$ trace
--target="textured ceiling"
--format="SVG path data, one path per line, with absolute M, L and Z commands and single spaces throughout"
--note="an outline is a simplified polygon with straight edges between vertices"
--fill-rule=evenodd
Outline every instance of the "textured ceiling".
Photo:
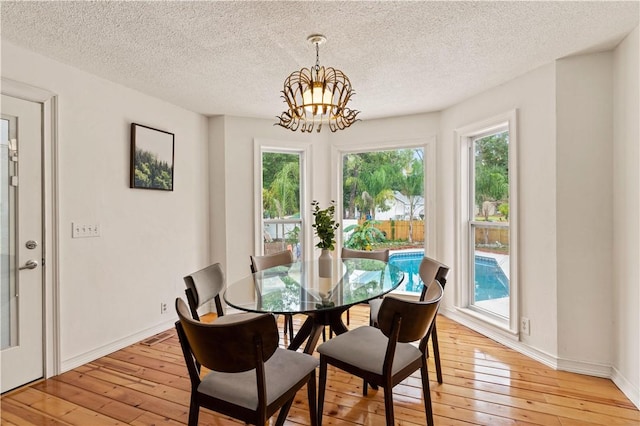
M 356 92 L 350 107 L 363 111 L 359 117 L 364 119 L 440 110 L 558 58 L 588 50 L 611 48 L 639 23 L 639 2 L 324 2 L 239 2 L 12 2 L 3 0 L 0 4 L 2 39 L 202 114 L 276 118 L 285 107 L 280 95 L 285 77 L 293 71 L 315 64 L 315 50 L 305 39 L 312 33 L 323 33 L 329 41 L 320 48 L 320 64 L 340 69 L 348 75 Z

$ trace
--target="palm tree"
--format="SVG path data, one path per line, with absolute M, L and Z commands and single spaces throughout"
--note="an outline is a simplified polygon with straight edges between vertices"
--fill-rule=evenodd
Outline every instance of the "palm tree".
M 299 164 L 296 160 L 295 162 L 288 162 L 283 164 L 281 169 L 277 172 L 269 188 L 271 195 L 272 205 L 277 212 L 279 218 L 299 213 Z
M 408 167 L 403 172 L 402 176 L 399 181 L 399 192 L 407 199 L 407 203 L 409 207 L 409 230 L 408 239 L 409 243 L 413 243 L 413 221 L 417 208 L 423 203 L 424 197 L 424 174 L 422 160 L 414 159 Z M 396 197 L 396 200 L 404 204 L 406 202 Z
M 363 162 L 361 157 L 358 155 L 350 154 L 345 156 L 344 160 L 343 175 L 343 205 L 346 206 L 345 218 L 351 218 L 355 217 L 355 212 L 359 188 L 361 188 L 363 184 L 360 178 L 360 171 Z

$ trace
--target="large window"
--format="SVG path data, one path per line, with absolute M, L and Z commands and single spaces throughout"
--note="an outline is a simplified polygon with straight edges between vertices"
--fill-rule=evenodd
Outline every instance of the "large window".
M 373 151 L 359 151 L 345 152 L 341 153 L 342 175 L 341 193 L 342 215 L 342 246 L 359 250 L 369 250 L 390 249 L 390 263 L 395 264 L 405 272 L 405 279 L 399 291 L 417 294 L 421 291 L 423 284 L 418 275 L 418 268 L 425 251 L 425 243 L 428 239 L 431 219 L 427 213 L 428 209 L 426 182 L 428 188 L 432 183 L 431 175 L 426 180 L 425 153 L 426 149 L 424 145 L 417 147 L 402 147 Z
M 483 318 L 512 332 L 517 332 L 517 290 L 515 268 L 515 233 L 516 205 L 514 196 L 515 184 L 515 146 L 514 142 L 515 114 L 511 114 L 480 125 L 470 126 L 461 132 L 460 200 L 461 231 L 460 236 L 460 256 L 461 278 L 458 305 L 472 312 L 479 318 Z
M 470 288 L 470 305 L 486 311 L 503 319 L 509 319 L 509 300 L 510 296 L 509 273 L 509 186 L 508 168 L 509 131 L 501 128 L 497 133 L 472 138 L 471 174 L 472 178 L 470 185 L 472 211 L 470 212 L 469 223 L 471 239 L 470 251 L 474 254 L 471 269 L 473 279 L 469 280 Z
M 257 227 L 257 238 L 260 244 L 256 251 L 263 254 L 270 254 L 285 250 L 290 250 L 296 260 L 304 258 L 304 248 L 305 235 L 301 211 L 304 201 L 304 151 L 292 151 L 284 149 L 260 147 L 259 151 L 260 161 L 260 183 L 261 193 L 259 197 L 261 221 Z

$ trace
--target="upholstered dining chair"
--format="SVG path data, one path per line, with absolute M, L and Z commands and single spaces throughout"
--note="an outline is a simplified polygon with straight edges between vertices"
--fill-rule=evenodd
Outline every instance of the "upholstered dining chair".
M 341 253 L 341 258 L 345 259 L 358 258 L 372 259 L 381 261 L 388 262 L 389 258 L 389 249 L 381 250 L 374 250 L 370 251 L 360 250 L 356 250 L 343 247 Z M 347 325 L 351 324 L 350 323 L 350 318 L 349 309 L 346 312 Z
M 427 297 L 427 293 L 431 285 L 434 281 L 438 281 L 443 289 L 446 284 L 446 277 L 450 269 L 449 267 L 434 259 L 425 256 L 422 260 L 419 267 L 419 275 L 423 283 L 423 288 L 419 300 L 424 301 Z M 437 315 L 434 319 L 430 334 L 433 348 L 438 384 L 443 382 L 436 326 Z M 370 325 L 377 325 L 378 312 L 381 304 L 381 299 L 370 301 Z
M 250 264 L 251 272 L 255 273 L 262 270 L 277 266 L 292 264 L 294 260 L 292 252 L 288 250 L 283 251 L 268 255 L 259 256 L 255 255 L 250 255 Z M 291 338 L 293 338 L 293 314 L 284 314 L 284 335 L 287 335 L 288 330 Z
M 225 276 L 220 263 L 215 263 L 184 277 L 186 288 L 185 292 L 191 313 L 193 319 L 199 321 L 200 317 L 197 310 L 209 302 L 213 301 L 215 305 L 217 317 L 215 321 L 224 323 L 243 320 L 260 315 L 253 313 L 241 313 L 230 315 L 225 314 L 221 301 L 220 294 L 225 288 Z
M 189 318 L 189 310 L 182 299 L 177 298 L 175 304 L 179 319 L 175 324 L 191 383 L 191 393 L 188 425 L 193 426 L 197 425 L 201 406 L 251 424 L 262 426 L 280 409 L 276 425 L 283 425 L 298 390 L 307 385 L 310 425 L 317 426 L 316 398 L 316 375 L 317 359 L 309 355 L 279 348 L 279 335 L 275 318 L 269 314 L 262 314 L 244 321 L 222 324 L 217 322 L 205 323 Z M 201 378 L 201 365 L 210 371 Z
M 394 426 L 393 387 L 405 379 L 418 369 L 421 371 L 423 395 L 427 424 L 433 426 L 433 416 L 428 375 L 426 350 L 428 335 L 442 296 L 442 287 L 435 281 L 428 301 L 412 301 L 400 299 L 390 296 L 384 298 L 380 308 L 378 320 L 379 328 L 368 326 L 359 327 L 337 336 L 320 345 L 317 350 L 320 354 L 320 372 L 318 402 L 318 423 L 322 425 L 322 414 L 327 378 L 327 369 L 329 364 L 356 376 L 363 378 L 365 383 L 370 383 L 384 388 L 386 426 Z M 420 341 L 417 347 L 410 343 Z

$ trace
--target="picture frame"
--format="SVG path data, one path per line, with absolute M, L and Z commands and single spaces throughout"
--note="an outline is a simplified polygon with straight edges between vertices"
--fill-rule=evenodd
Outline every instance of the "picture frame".
M 153 128 L 136 123 L 131 123 L 131 156 L 130 179 L 130 187 L 134 188 L 173 191 L 174 173 L 174 151 L 175 135 L 169 132 Z

